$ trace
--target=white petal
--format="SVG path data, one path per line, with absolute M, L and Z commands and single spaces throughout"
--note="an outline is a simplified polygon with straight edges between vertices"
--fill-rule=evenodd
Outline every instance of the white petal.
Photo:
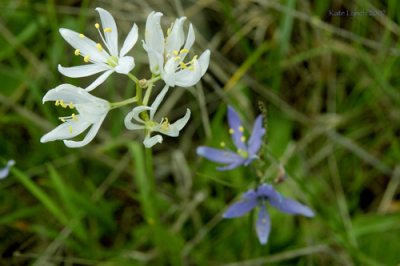
M 190 50 L 195 40 L 195 35 L 194 30 L 192 24 L 190 24 L 187 39 L 184 48 L 186 50 Z M 182 59 L 181 60 L 182 62 L 184 58 L 185 58 L 188 53 L 187 52 L 186 53 L 182 53 L 179 55 Z
M 147 46 L 148 46 L 156 52 L 160 54 L 163 54 L 164 50 L 164 37 L 160 23 L 161 16 L 163 16 L 163 14 L 159 12 L 155 13 L 154 11 L 150 13 L 147 19 L 146 23 L 145 42 Z
M 99 64 L 87 64 L 89 65 L 84 65 L 72 67 L 63 67 L 60 65 L 58 65 L 58 69 L 60 73 L 68 77 L 75 78 L 84 77 L 92 75 L 106 70 L 111 68 L 111 67 L 107 65 L 107 66 Z
M 194 59 L 194 62 L 192 66 L 195 69 L 191 70 L 187 69 L 183 69 L 179 71 L 175 74 L 175 85 L 183 87 L 187 87 L 195 85 L 200 79 L 202 75 L 202 70 L 200 64 L 197 59 Z
M 190 111 L 188 108 L 185 116 L 174 123 L 170 125 L 170 127 L 169 131 L 165 132 L 159 131 L 159 132 L 169 136 L 175 137 L 179 136 L 179 132 L 187 123 L 190 117 L 191 112 Z
M 153 111 L 153 108 L 146 106 L 138 106 L 134 108 L 133 107 L 132 114 L 133 118 L 137 121 L 141 123 L 145 124 L 145 121 L 142 120 L 139 116 L 139 115 L 142 111 L 149 110 L 150 110 L 150 113 L 152 109 Z
M 143 125 L 138 125 L 131 122 L 132 118 L 133 118 L 134 112 L 132 111 L 128 113 L 124 120 L 124 123 L 127 129 L 131 130 L 144 129 L 145 129 L 145 126 Z
M 74 31 L 68 29 L 60 28 L 60 33 L 67 42 L 76 49 L 79 49 L 81 54 L 84 56 L 90 55 L 90 59 L 97 62 L 107 63 L 107 57 L 108 53 L 104 51 L 100 52 L 97 47 L 97 44 L 90 39 L 86 37 L 80 38 L 79 36 L 80 34 Z
M 168 85 L 165 85 L 161 92 L 159 93 L 154 101 L 151 106 L 152 110 L 150 110 L 150 120 L 153 121 L 154 115 L 160 104 L 163 99 L 168 91 L 169 87 Z
M 143 48 L 147 51 L 149 59 L 150 68 L 151 72 L 157 75 L 161 73 L 162 76 L 164 72 L 163 69 L 164 59 L 163 54 L 158 53 L 150 47 L 143 43 Z
M 147 135 L 143 143 L 144 144 L 146 148 L 150 148 L 156 144 L 157 143 L 162 143 L 163 138 L 161 137 L 163 136 L 158 135 L 151 137 L 153 138 L 148 137 L 150 136 L 150 133 L 147 133 Z
M 117 66 L 115 67 L 115 71 L 118 73 L 123 74 L 127 74 L 133 69 L 135 65 L 134 60 L 134 58 L 130 56 L 126 56 L 122 58 L 120 58 L 120 59 Z
M 210 59 L 210 52 L 207 48 L 207 50 L 203 52 L 203 53 L 198 60 L 200 64 L 202 72 L 201 76 L 203 76 L 208 68 Z
M 61 124 L 53 130 L 48 133 L 45 135 L 40 139 L 41 143 L 43 143 L 56 140 L 73 138 L 74 137 L 80 134 L 88 128 L 88 127 L 92 124 L 84 120 L 80 120 L 79 122 L 74 120 L 71 120 Z M 69 131 L 70 126 L 72 126 L 72 133 L 70 133 L 70 129 Z
M 169 53 L 175 50 L 179 52 L 179 51 L 183 44 L 185 39 L 183 29 L 183 24 L 186 19 L 186 17 L 182 17 L 180 18 L 175 20 L 175 22 L 166 41 L 167 45 L 168 44 L 165 48 L 167 53 Z
M 93 140 L 106 116 L 105 114 L 98 122 L 94 123 L 85 137 L 82 141 L 72 141 L 64 140 L 64 144 L 68 147 L 72 148 L 81 147 L 87 144 L 91 141 Z
M 112 16 L 109 12 L 101 8 L 97 8 L 95 9 L 99 12 L 103 29 L 104 36 L 108 46 L 110 50 L 111 55 L 117 58 L 118 58 L 118 36 L 117 29 L 115 21 Z M 112 32 L 104 32 L 104 29 L 109 28 L 110 27 L 111 31 Z
M 69 104 L 71 102 L 81 104 L 87 103 L 91 101 L 91 97 L 95 97 L 89 94 L 82 89 L 83 88 L 76 87 L 70 84 L 63 84 L 53 89 L 49 90 L 43 98 L 43 103 L 47 101 L 65 100 L 65 104 Z
M 84 89 L 87 91 L 92 91 L 94 89 L 106 80 L 110 74 L 111 75 L 115 70 L 116 69 L 110 69 L 97 78 L 93 83 L 86 88 Z
M 175 62 L 174 58 L 170 58 L 166 63 L 164 67 L 164 75 L 163 80 L 164 78 L 165 83 L 172 87 L 173 87 L 176 85 L 175 74 Z M 186 70 L 188 70 L 187 68 Z
M 134 25 L 126 38 L 122 47 L 120 51 L 120 57 L 122 57 L 124 56 L 130 51 L 137 41 L 138 37 L 138 28 L 136 24 L 134 24 Z

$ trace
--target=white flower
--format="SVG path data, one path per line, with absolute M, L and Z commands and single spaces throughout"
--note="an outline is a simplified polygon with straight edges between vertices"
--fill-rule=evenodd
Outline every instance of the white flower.
M 40 140 L 42 143 L 62 139 L 67 147 L 73 148 L 76 147 L 81 147 L 93 140 L 99 129 L 110 108 L 110 105 L 108 101 L 93 96 L 83 89 L 69 84 L 63 84 L 47 92 L 43 99 L 43 103 L 47 101 L 56 101 L 55 105 L 65 108 L 76 109 L 79 114 L 73 114 L 68 117 L 60 117 L 59 119 L 64 123 L 45 135 Z M 93 125 L 85 137 L 82 141 L 74 141 L 66 140 L 74 137 L 80 134 L 87 129 L 90 125 Z
M 197 60 L 197 55 L 189 63 L 184 63 L 183 61 L 194 43 L 195 36 L 192 24 L 190 24 L 188 35 L 183 49 L 181 49 L 185 39 L 183 28 L 183 24 L 187 17 L 183 17 L 176 19 L 167 32 L 167 36 L 165 39 L 160 25 L 160 19 L 163 14 L 159 12 L 155 13 L 154 11 L 148 16 L 146 24 L 145 41 L 143 44 L 144 49 L 148 52 L 150 66 L 151 72 L 162 77 L 166 84 L 172 87 L 176 86 L 187 87 L 192 86 L 197 83 L 207 70 L 209 63 L 210 55 L 210 51 L 206 50 Z
M 135 23 L 125 40 L 125 41 L 119 53 L 118 52 L 118 36 L 116 24 L 111 14 L 107 11 L 101 8 L 96 8 L 100 15 L 102 25 L 104 32 L 104 37 L 100 30 L 100 26 L 97 22 L 95 25 L 109 53 L 104 49 L 100 43 L 96 43 L 83 35 L 68 29 L 61 28 L 60 32 L 63 37 L 69 44 L 75 48 L 75 55 L 82 55 L 86 63 L 90 62 L 94 64 L 91 64 L 73 67 L 66 67 L 58 66 L 59 71 L 64 75 L 73 78 L 89 76 L 101 72 L 106 71 L 93 82 L 86 90 L 91 91 L 107 79 L 108 76 L 115 71 L 122 74 L 128 74 L 135 66 L 133 57 L 124 55 L 129 52 L 136 42 L 138 38 L 138 29 Z
M 154 122 L 154 115 L 159 105 L 163 99 L 169 88 L 167 84 L 156 98 L 151 107 L 145 106 L 140 106 L 136 107 L 126 116 L 124 121 L 126 127 L 130 130 L 142 129 L 146 129 L 146 136 L 144 142 L 145 147 L 149 148 L 153 146 L 157 143 L 161 143 L 163 139 L 162 136 L 158 135 L 150 137 L 150 132 L 159 132 L 166 135 L 173 137 L 179 136 L 179 131 L 185 126 L 189 119 L 190 115 L 190 111 L 188 108 L 184 117 L 172 124 L 170 124 L 167 118 L 163 118 L 160 123 Z M 150 116 L 148 121 L 143 121 L 139 116 L 141 112 L 146 110 L 150 110 Z M 138 125 L 131 122 L 132 118 L 139 122 L 144 125 Z

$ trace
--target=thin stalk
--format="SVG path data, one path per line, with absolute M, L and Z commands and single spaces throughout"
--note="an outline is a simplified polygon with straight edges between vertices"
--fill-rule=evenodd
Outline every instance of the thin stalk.
M 119 107 L 133 103 L 138 101 L 137 98 L 138 97 L 134 97 L 120 102 L 110 103 L 111 110 L 112 109 L 119 108 Z

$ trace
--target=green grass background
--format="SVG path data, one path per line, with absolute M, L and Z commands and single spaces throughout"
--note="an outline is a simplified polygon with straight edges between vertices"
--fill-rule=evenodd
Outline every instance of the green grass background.
M 0 0 L 0 167 L 4 167 L 8 159 L 14 159 L 16 164 L 9 177 L 0 181 L 0 265 L 254 265 L 400 265 L 400 192 L 399 188 L 400 134 L 400 64 L 399 60 L 400 4 L 395 0 L 380 1 L 210 0 L 188 1 L 177 0 L 159 1 L 122 0 L 104 1 L 54 1 Z M 129 54 L 135 57 L 134 75 L 140 78 L 150 78 L 147 59 L 141 41 L 147 16 L 153 10 L 163 12 L 162 23 L 165 31 L 176 17 L 186 15 L 185 34 L 190 21 L 195 26 L 196 40 L 191 56 L 211 49 L 211 65 L 199 84 L 190 88 L 172 87 L 158 112 L 173 121 L 183 116 L 187 108 L 192 109 L 192 117 L 177 139 L 167 137 L 153 148 L 153 164 L 146 163 L 142 132 L 128 131 L 122 121 L 134 105 L 111 111 L 94 141 L 80 149 L 69 149 L 60 141 L 41 144 L 40 138 L 59 124 L 58 117 L 71 114 L 49 103 L 41 104 L 47 91 L 65 82 L 86 88 L 95 78 L 70 79 L 57 72 L 57 65 L 72 66 L 83 64 L 83 59 L 74 55 L 74 50 L 59 34 L 59 28 L 68 28 L 83 33 L 96 41 L 101 41 L 94 26 L 99 20 L 95 7 L 106 8 L 116 18 L 121 44 L 134 22 L 139 26 L 139 40 Z M 254 230 L 255 215 L 251 215 L 224 221 L 220 214 L 254 184 L 255 177 L 247 167 L 224 172 L 215 171 L 216 164 L 200 158 L 194 152 L 199 145 L 218 147 L 222 140 L 232 149 L 226 118 L 227 103 L 233 105 L 241 115 L 247 132 L 251 132 L 253 121 L 259 113 L 258 100 L 265 103 L 268 109 L 268 145 L 264 150 L 262 174 L 269 183 L 277 176 L 279 162 L 284 165 L 288 175 L 286 181 L 275 186 L 282 194 L 310 206 L 317 213 L 314 219 L 283 214 L 269 207 L 272 224 L 268 245 L 260 246 Z M 115 102 L 134 96 L 134 84 L 125 75 L 113 74 L 106 82 L 94 91 L 94 95 Z M 329 11 L 363 11 L 368 14 L 354 18 L 330 16 Z M 386 10 L 385 16 L 369 16 L 370 11 Z M 163 80 L 153 90 L 152 101 L 163 86 Z

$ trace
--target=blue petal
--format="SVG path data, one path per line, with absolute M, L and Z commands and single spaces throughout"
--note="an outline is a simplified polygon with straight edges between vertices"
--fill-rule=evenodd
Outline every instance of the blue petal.
M 224 164 L 227 164 L 236 163 L 240 161 L 243 162 L 244 160 L 241 156 L 236 153 L 229 151 L 216 149 L 203 146 L 199 146 L 196 151 L 197 154 L 202 156 L 212 161 Z
M 277 192 L 275 190 L 272 185 L 266 184 L 265 183 L 259 186 L 258 185 L 257 192 L 258 196 L 272 197 L 276 197 L 277 195 L 276 193 L 280 194 Z
M 256 229 L 259 240 L 262 245 L 265 245 L 268 241 L 269 236 L 271 227 L 270 218 L 266 208 L 264 204 L 262 204 L 260 210 L 256 226 Z
M 0 179 L 4 179 L 5 178 L 9 175 L 10 167 L 14 165 L 15 163 L 15 161 L 13 160 L 9 160 L 5 168 L 0 169 Z
M 221 171 L 230 170 L 235 168 L 243 164 L 244 163 L 244 159 L 242 158 L 240 159 L 239 159 L 235 162 L 234 162 L 231 164 L 227 166 L 220 167 L 216 167 L 216 170 Z
M 308 207 L 292 199 L 287 198 L 279 202 L 276 202 L 269 200 L 270 204 L 278 210 L 284 213 L 295 215 L 302 215 L 308 217 L 314 217 L 315 215 L 313 211 Z
M 235 203 L 231 206 L 228 209 L 223 215 L 222 217 L 225 218 L 234 218 L 242 216 L 247 213 L 251 211 L 257 204 L 257 198 L 256 198 L 246 201 L 242 201 Z
M 228 105 L 228 122 L 229 126 L 233 131 L 232 135 L 231 133 L 232 139 L 237 149 L 240 149 L 244 151 L 248 151 L 246 145 L 244 141 L 242 141 L 243 133 L 239 128 L 243 128 L 242 124 L 238 115 L 232 106 Z
M 248 190 L 247 192 L 243 193 L 242 197 L 248 199 L 258 198 L 257 197 L 257 193 L 252 189 Z
M 250 158 L 258 152 L 261 146 L 262 138 L 266 131 L 262 126 L 262 115 L 259 115 L 256 120 L 254 124 L 252 134 L 249 140 L 248 145 L 248 153 Z

